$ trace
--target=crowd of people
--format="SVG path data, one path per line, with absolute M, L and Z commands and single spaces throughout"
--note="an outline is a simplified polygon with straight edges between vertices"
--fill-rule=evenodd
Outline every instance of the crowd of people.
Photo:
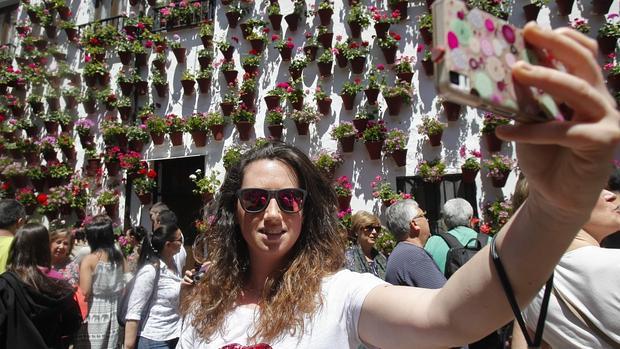
M 492 348 L 506 343 L 485 341 L 499 328 L 515 319 L 513 348 L 537 347 L 536 338 L 552 348 L 618 348 L 620 329 L 614 315 L 620 310 L 616 289 L 620 279 L 620 250 L 607 248 L 615 243 L 610 234 L 620 230 L 619 176 L 617 170 L 603 191 L 613 153 L 620 140 L 620 112 L 607 91 L 595 59 L 597 43 L 571 30 L 549 31 L 529 23 L 523 34 L 531 44 L 548 50 L 568 67 L 566 72 L 521 63 L 514 64 L 513 77 L 526 85 L 542 89 L 576 110 L 572 121 L 504 126 L 497 129 L 498 137 L 515 142 L 522 177 L 515 192 L 516 212 L 493 238 L 479 234 L 469 226 L 474 210 L 465 199 L 447 200 L 442 211 L 446 232 L 432 235 L 423 210 L 410 198 L 388 207 L 384 223 L 374 214 L 359 210 L 352 217 L 353 240 L 348 246 L 334 212 L 338 202 L 330 182 L 297 147 L 273 141 L 247 152 L 239 163 L 229 169 L 217 197 L 215 216 L 205 241 L 209 254 L 206 262 L 184 273 L 187 256 L 183 234 L 176 223 L 176 215 L 160 202 L 151 207 L 152 228 L 131 227 L 123 238 L 134 243 L 126 258 L 119 249 L 110 217 L 99 215 L 77 232 L 28 221 L 23 206 L 13 199 L 0 200 L 0 342 L 7 348 L 276 348 L 336 348 L 449 347 Z M 388 257 L 374 245 L 384 224 L 398 242 Z M 545 327 L 541 335 L 538 317 L 542 314 Z

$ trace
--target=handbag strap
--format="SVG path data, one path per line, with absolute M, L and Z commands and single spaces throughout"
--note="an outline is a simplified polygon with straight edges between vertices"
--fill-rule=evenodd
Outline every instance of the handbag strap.
M 504 267 L 497 252 L 496 245 L 496 234 L 491 241 L 491 254 L 495 268 L 516 320 L 519 325 L 528 345 L 529 348 L 540 348 L 544 329 L 544 322 L 546 317 L 549 300 L 552 288 L 553 288 L 553 273 L 546 283 L 543 299 L 533 340 L 531 338 L 528 332 L 511 285 Z
M 603 331 L 583 312 L 573 303 L 561 292 L 554 285 L 553 290 L 554 294 L 558 300 L 565 304 L 572 314 L 576 317 L 600 338 L 604 340 L 609 346 L 616 349 L 620 349 L 620 344 L 614 340 L 610 337 Z
M 158 288 L 158 283 L 160 276 L 160 271 L 161 267 L 158 260 L 156 264 L 152 264 L 156 272 L 154 280 L 153 287 L 152 291 L 146 304 L 142 311 L 140 325 L 140 332 L 142 331 L 148 319 L 150 314 L 150 310 L 156 293 Z

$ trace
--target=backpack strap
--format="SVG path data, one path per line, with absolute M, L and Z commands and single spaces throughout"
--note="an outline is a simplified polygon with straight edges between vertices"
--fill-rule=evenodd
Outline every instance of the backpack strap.
M 489 236 L 485 234 L 479 233 L 477 235 L 477 239 L 480 244 L 480 247 L 481 249 L 488 244 L 489 238 Z
M 451 234 L 447 233 L 438 233 L 440 234 L 436 234 L 441 237 L 446 243 L 448 245 L 449 249 L 458 248 L 462 248 L 463 246 L 458 240 L 458 239 Z

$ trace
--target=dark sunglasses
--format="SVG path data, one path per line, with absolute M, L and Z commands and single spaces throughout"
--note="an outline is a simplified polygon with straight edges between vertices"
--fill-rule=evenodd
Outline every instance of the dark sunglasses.
M 296 213 L 302 210 L 307 193 L 305 190 L 298 188 L 288 188 L 276 190 L 270 190 L 258 188 L 246 188 L 237 190 L 237 196 L 241 206 L 247 213 L 259 213 L 266 209 L 272 198 L 275 198 L 280 210 L 289 213 Z
M 380 226 L 367 226 L 363 228 L 364 231 L 369 233 L 373 231 L 373 230 L 377 232 L 378 234 L 381 231 L 382 227 Z

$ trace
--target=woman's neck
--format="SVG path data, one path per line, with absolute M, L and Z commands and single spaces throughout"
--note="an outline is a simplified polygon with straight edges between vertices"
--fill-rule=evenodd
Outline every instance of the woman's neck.
M 573 240 L 569 246 L 567 250 L 567 252 L 583 247 L 592 246 L 600 247 L 600 244 L 590 235 L 585 231 L 584 230 L 580 230 Z
M 372 253 L 372 249 L 373 249 L 372 245 L 362 244 L 363 243 L 358 243 L 358 244 L 361 248 L 362 251 L 366 258 L 372 260 L 373 258 Z
M 51 263 L 52 267 L 59 269 L 65 266 L 69 262 L 69 258 L 68 257 L 64 257 L 62 258 L 52 258 Z

